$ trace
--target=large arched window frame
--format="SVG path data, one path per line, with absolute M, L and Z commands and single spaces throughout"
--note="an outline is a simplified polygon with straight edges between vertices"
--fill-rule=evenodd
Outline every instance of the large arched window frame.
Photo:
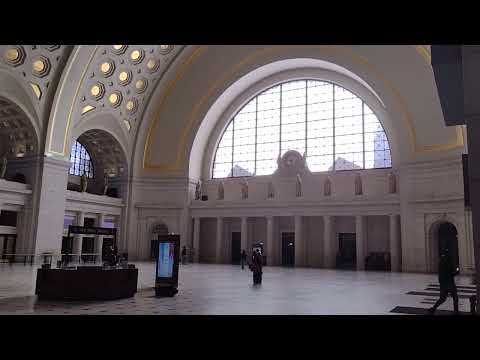
M 85 173 L 88 178 L 94 178 L 94 170 L 93 165 L 90 154 L 83 145 L 79 141 L 75 141 L 72 145 L 70 156 L 71 168 L 70 166 L 69 174 L 77 176 L 81 176 Z
M 253 97 L 233 118 L 224 131 L 216 151 L 211 174 L 213 178 L 233 177 L 271 174 L 276 168 L 276 159 L 288 150 L 296 150 L 302 153 L 306 151 L 309 168 L 313 171 L 331 171 L 382 168 L 391 168 L 391 159 L 390 146 L 384 128 L 370 107 L 359 97 L 352 92 L 335 83 L 322 80 L 301 79 L 283 82 L 267 89 Z

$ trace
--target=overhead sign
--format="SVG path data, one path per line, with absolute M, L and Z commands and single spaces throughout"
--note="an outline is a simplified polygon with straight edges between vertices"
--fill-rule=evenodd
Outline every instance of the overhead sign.
M 116 228 L 108 228 L 94 227 L 90 227 L 78 226 L 70 225 L 69 228 L 69 233 L 72 234 L 94 235 L 116 235 Z

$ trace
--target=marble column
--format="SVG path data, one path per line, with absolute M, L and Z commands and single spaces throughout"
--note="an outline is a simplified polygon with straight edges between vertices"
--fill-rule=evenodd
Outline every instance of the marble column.
M 294 219 L 295 233 L 295 265 L 296 267 L 303 266 L 305 265 L 304 256 L 304 244 L 302 230 L 302 216 L 295 215 Z
M 267 265 L 271 265 L 270 266 L 274 264 L 274 254 L 273 233 L 273 216 L 267 216 L 266 218 L 267 222 L 266 229 L 266 249 Z
M 334 260 L 336 256 L 336 252 L 333 248 L 332 229 L 332 216 L 328 215 L 323 216 L 324 223 L 323 246 L 323 268 L 333 268 L 335 264 Z
M 137 254 L 137 260 L 146 260 L 151 258 L 151 240 L 147 232 L 147 217 L 140 217 L 137 224 L 138 228 Z
M 126 235 L 125 231 L 126 221 L 121 220 L 126 219 L 126 215 L 122 210 L 122 215 L 118 216 L 115 217 L 115 226 L 117 229 L 117 242 L 119 250 L 120 253 L 127 252 L 128 254 L 128 245 L 126 241 Z
M 82 250 L 82 245 L 83 235 L 79 234 L 75 234 L 77 235 L 74 235 L 73 240 L 72 253 L 74 254 L 73 261 L 79 261 Z M 80 211 L 77 213 L 76 222 L 76 226 L 82 226 L 84 225 L 84 221 L 85 213 Z
M 362 216 L 358 215 L 357 217 L 356 215 L 356 256 L 357 270 L 364 270 L 365 255 L 364 246 L 365 248 L 364 223 L 364 216 Z
M 250 252 L 248 248 L 247 250 L 248 227 L 248 223 L 247 222 L 248 218 L 246 217 L 241 217 L 241 251 L 245 250 L 248 253 L 246 254 L 250 254 Z
M 114 219 L 114 228 L 115 226 L 117 230 L 116 237 L 117 245 L 119 253 L 120 254 L 124 252 L 128 252 L 127 244 L 126 244 L 125 240 L 126 236 L 124 234 L 125 231 L 124 226 L 122 219 L 126 219 L 126 210 L 125 212 L 123 208 L 120 216 L 115 216 Z
M 393 272 L 400 272 L 400 262 L 401 256 L 399 239 L 398 232 L 398 215 L 392 214 L 389 217 L 390 248 L 391 270 Z
M 102 262 L 102 254 L 103 240 L 103 236 L 98 234 L 95 238 L 94 248 L 94 252 L 96 255 L 95 260 L 98 262 Z M 100 213 L 101 214 L 97 214 L 96 225 L 98 227 L 103 227 L 104 219 L 104 214 Z
M 467 120 L 468 159 L 468 176 L 470 196 L 472 230 L 474 261 L 475 265 L 477 293 L 477 299 L 480 299 L 480 217 L 480 167 L 475 165 L 480 161 L 480 143 L 479 139 L 480 133 L 480 115 L 475 118 Z M 477 314 L 480 314 L 480 306 L 477 306 Z
M 222 263 L 223 261 L 222 250 L 224 249 L 223 242 L 223 217 L 217 217 L 216 238 L 216 263 Z
M 35 196 L 34 206 L 38 206 L 33 216 L 36 216 L 34 223 L 35 254 L 39 254 L 46 251 L 53 251 L 59 253 L 61 250 L 63 232 L 68 176 L 68 172 L 71 165 L 69 161 L 62 160 L 58 160 L 48 157 L 40 158 L 41 176 L 37 181 L 38 185 L 35 190 L 40 191 L 39 196 Z
M 193 217 L 194 222 L 194 226 L 193 243 L 193 250 L 194 256 L 193 261 L 196 263 L 200 262 L 199 261 L 200 247 L 200 222 L 201 218 L 197 217 Z
M 184 245 L 188 250 L 190 241 L 189 237 L 191 229 L 190 226 L 190 218 L 191 220 L 190 212 L 188 206 L 185 206 L 182 210 L 180 217 L 180 249 L 182 249 Z

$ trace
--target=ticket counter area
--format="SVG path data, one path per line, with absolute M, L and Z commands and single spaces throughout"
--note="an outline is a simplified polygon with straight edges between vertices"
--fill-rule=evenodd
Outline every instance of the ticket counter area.
M 45 264 L 41 268 L 37 270 L 37 274 L 35 294 L 41 299 L 76 300 L 109 300 L 129 297 L 133 297 L 137 290 L 138 276 L 138 270 L 134 265 L 130 265 L 124 260 L 119 263 L 116 253 L 111 256 L 103 266 L 69 266 L 68 262 L 59 262 L 56 268 L 51 268 L 51 260 L 45 259 Z M 69 226 L 68 239 L 74 234 L 81 234 L 111 236 L 114 243 L 116 240 L 116 229 L 74 226 Z

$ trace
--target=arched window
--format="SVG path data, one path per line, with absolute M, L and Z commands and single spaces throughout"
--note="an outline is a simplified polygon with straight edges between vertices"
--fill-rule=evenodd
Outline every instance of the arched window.
M 251 100 L 239 111 L 226 128 L 216 151 L 212 174 L 213 178 L 235 177 L 272 174 L 276 170 L 278 156 L 289 150 L 296 150 L 307 155 L 307 164 L 310 170 L 315 172 L 326 171 L 383 168 L 391 167 L 391 156 L 388 140 L 380 121 L 364 101 L 351 92 L 333 83 L 315 80 L 300 80 L 286 82 L 264 91 Z
M 73 175 L 81 176 L 85 173 L 88 178 L 93 178 L 94 174 L 93 166 L 90 155 L 83 145 L 76 140 L 72 146 L 70 159 L 71 163 L 71 167 L 69 171 L 70 174 Z

